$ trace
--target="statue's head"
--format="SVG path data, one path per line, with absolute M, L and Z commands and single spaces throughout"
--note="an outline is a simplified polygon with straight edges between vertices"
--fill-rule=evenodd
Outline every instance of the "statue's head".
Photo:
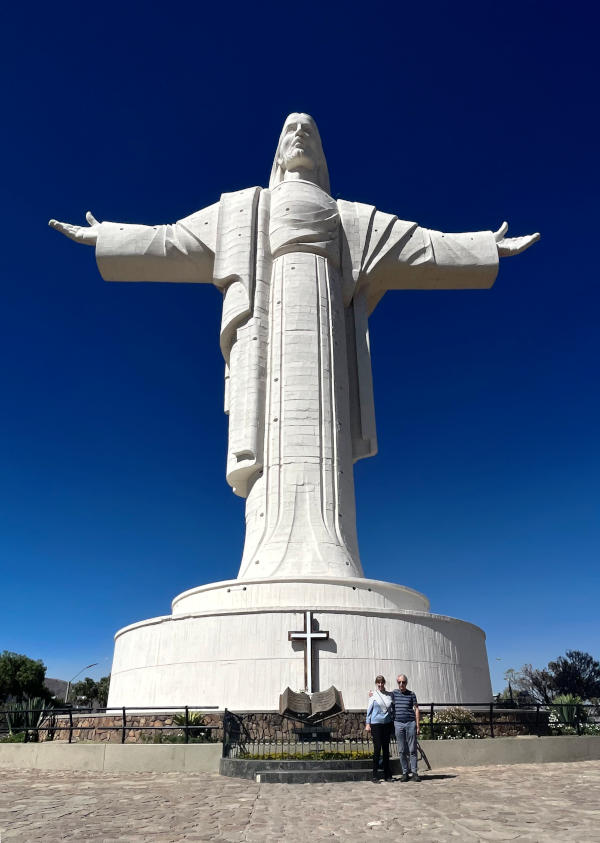
M 284 180 L 286 173 L 294 173 L 315 183 L 325 191 L 330 194 L 329 175 L 319 133 L 315 121 L 308 115 L 304 113 L 292 113 L 286 118 L 280 137 L 270 177 L 269 188 L 272 188 Z

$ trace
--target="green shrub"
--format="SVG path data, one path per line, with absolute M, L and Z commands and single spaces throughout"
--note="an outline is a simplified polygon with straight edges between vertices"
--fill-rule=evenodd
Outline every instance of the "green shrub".
M 173 734 L 173 732 L 162 733 L 158 732 L 153 735 L 141 735 L 138 741 L 142 743 L 165 744 L 178 744 L 185 743 L 185 736 L 180 734 Z M 203 743 L 210 742 L 210 738 L 200 737 L 192 737 L 190 736 L 188 740 L 189 744 L 198 743 Z
M 211 729 L 205 725 L 205 719 L 203 714 L 198 711 L 190 711 L 188 714 L 188 732 L 189 738 L 195 742 L 204 741 L 209 741 L 211 737 Z M 185 729 L 186 721 L 185 713 L 173 715 L 173 724 L 181 727 Z M 172 742 L 180 742 L 178 741 L 169 741 Z
M 30 732 L 29 740 L 36 741 L 40 738 L 37 729 L 45 727 L 51 729 L 54 724 L 55 718 L 53 710 L 48 708 L 48 704 L 41 698 L 34 698 L 27 701 L 10 703 L 5 705 L 5 717 L 8 728 L 9 734 Z
M 548 723 L 551 730 L 552 734 L 557 735 L 577 734 L 577 723 L 579 722 L 582 733 L 584 732 L 584 728 L 586 716 L 585 710 L 582 706 L 582 700 L 579 696 L 571 694 L 562 694 L 555 697 L 550 711 Z
M 468 710 L 458 706 L 448 708 L 434 715 L 434 728 L 433 733 L 430 722 L 421 724 L 420 738 L 425 739 L 434 738 L 438 740 L 473 739 L 481 738 L 482 736 L 473 714 Z

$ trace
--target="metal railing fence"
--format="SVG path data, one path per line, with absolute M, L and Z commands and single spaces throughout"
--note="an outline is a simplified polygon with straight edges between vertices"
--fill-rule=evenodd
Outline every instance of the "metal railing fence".
M 443 739 L 446 728 L 462 731 L 475 730 L 471 737 L 487 737 L 494 738 L 499 730 L 504 731 L 511 728 L 518 729 L 519 733 L 541 737 L 548 734 L 550 730 L 567 732 L 571 727 L 577 735 L 582 735 L 587 726 L 597 727 L 600 735 L 600 705 L 592 703 L 531 703 L 520 705 L 514 703 L 510 706 L 507 701 L 486 703 L 430 703 L 420 706 L 423 739 L 423 725 L 427 726 L 427 739 Z M 473 720 L 442 718 L 437 710 L 441 709 L 442 713 L 458 709 L 471 712 Z M 554 711 L 555 719 L 552 726 L 549 722 Z
M 504 703 L 462 703 L 420 703 L 420 740 L 429 739 L 493 738 L 503 735 L 530 735 L 540 737 L 551 734 L 583 734 L 591 729 L 600 736 L 600 706 L 593 704 L 536 704 L 508 706 Z M 371 734 L 355 728 L 344 731 L 343 713 L 334 715 L 318 723 L 280 715 L 271 715 L 271 723 L 257 720 L 254 714 L 238 714 L 225 710 L 223 722 L 223 756 L 243 758 L 292 757 L 334 757 L 338 754 L 345 756 L 372 754 Z M 396 743 L 391 729 L 390 757 L 397 757 Z M 285 721 L 292 721 L 301 726 L 291 729 Z M 555 723 L 549 723 L 552 712 L 556 712 Z
M 345 729 L 343 713 L 338 713 L 314 722 L 287 715 L 270 714 L 269 721 L 257 720 L 255 714 L 238 714 L 225 709 L 223 720 L 223 757 L 235 758 L 285 756 L 309 759 L 315 757 L 326 758 L 371 755 L 373 750 L 370 734 L 364 730 L 364 720 L 359 728 Z
M 0 734 L 23 735 L 22 741 L 52 740 L 57 733 L 65 734 L 68 744 L 97 731 L 119 734 L 121 744 L 133 736 L 143 740 L 154 735 L 187 743 L 223 740 L 223 757 L 265 757 L 272 754 L 305 757 L 342 754 L 360 756 L 373 752 L 370 734 L 364 731 L 364 719 L 361 712 L 341 712 L 315 722 L 276 713 L 234 713 L 226 709 L 222 715 L 216 706 L 143 706 L 92 708 L 8 708 L 0 709 Z M 504 701 L 487 703 L 420 703 L 421 739 L 468 738 L 494 738 L 501 735 L 513 734 L 542 736 L 550 734 L 600 734 L 600 704 L 566 703 L 511 705 Z M 213 723 L 197 722 L 195 712 L 212 714 Z M 86 724 L 80 720 L 90 715 L 106 720 Z M 171 722 L 155 723 L 160 715 Z M 153 723 L 143 722 L 145 717 L 155 719 Z M 396 749 L 392 740 L 392 755 Z
M 41 732 L 45 733 L 68 732 L 68 743 L 73 743 L 73 732 L 86 733 L 99 730 L 113 732 L 120 732 L 121 742 L 125 744 L 128 732 L 156 733 L 177 732 L 181 734 L 184 743 L 210 740 L 213 732 L 221 730 L 221 724 L 215 725 L 194 722 L 189 716 L 195 712 L 205 713 L 217 710 L 217 706 L 165 706 L 158 708 L 154 706 L 137 706 L 133 707 L 116 707 L 90 708 L 54 707 L 16 710 L 11 708 L 0 709 L 0 729 L 4 728 L 4 733 L 24 734 L 23 742 L 37 741 Z M 153 725 L 143 723 L 136 723 L 132 718 L 143 716 L 144 712 L 160 715 L 171 712 L 175 715 L 183 715 L 182 723 Z M 86 715 L 117 717 L 121 723 L 112 725 L 107 723 L 100 726 L 96 724 L 84 725 L 74 721 L 74 717 L 82 717 Z

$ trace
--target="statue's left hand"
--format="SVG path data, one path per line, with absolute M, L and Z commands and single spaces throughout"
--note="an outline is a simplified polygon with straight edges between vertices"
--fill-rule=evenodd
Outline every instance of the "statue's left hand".
M 494 234 L 498 250 L 499 257 L 511 256 L 516 255 L 524 251 L 540 239 L 540 233 L 518 237 L 507 238 L 504 236 L 508 228 L 508 223 L 504 222 L 498 230 Z
M 96 245 L 98 234 L 101 225 L 94 217 L 89 210 L 86 214 L 86 218 L 89 227 L 77 226 L 51 219 L 48 225 L 74 241 L 90 245 Z

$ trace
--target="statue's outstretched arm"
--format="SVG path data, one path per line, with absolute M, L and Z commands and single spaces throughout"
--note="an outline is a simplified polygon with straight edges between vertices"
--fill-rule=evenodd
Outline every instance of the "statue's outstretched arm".
M 95 246 L 97 263 L 102 277 L 108 281 L 144 281 L 198 283 L 209 283 L 213 281 L 214 250 L 219 207 L 217 203 L 171 225 L 147 226 L 105 222 L 99 223 L 89 211 L 86 215 L 88 226 L 79 226 L 53 220 L 48 221 L 50 226 L 76 242 Z
M 388 290 L 399 289 L 486 289 L 492 286 L 497 275 L 500 257 L 517 255 L 525 250 L 541 237 L 538 233 L 521 237 L 509 238 L 505 237 L 508 226 L 505 222 L 496 232 L 488 231 L 457 233 L 445 233 L 420 227 L 397 219 L 388 229 L 385 235 L 387 242 L 381 244 L 378 257 L 367 270 L 369 292 L 368 297 L 369 312 L 373 310 L 381 296 Z

